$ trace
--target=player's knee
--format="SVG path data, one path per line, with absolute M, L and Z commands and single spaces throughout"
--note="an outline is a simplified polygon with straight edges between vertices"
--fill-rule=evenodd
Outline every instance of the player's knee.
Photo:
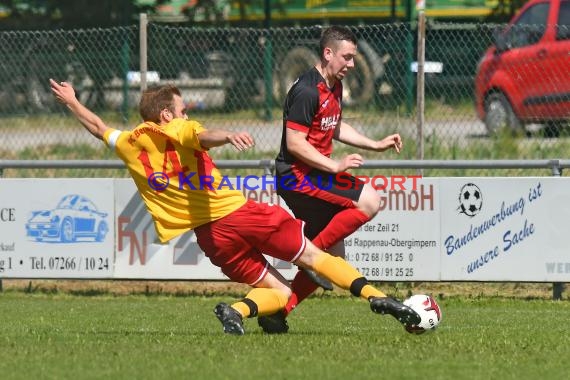
M 321 252 L 310 240 L 306 239 L 306 244 L 305 248 L 302 253 L 293 263 L 298 266 L 305 268 L 312 269 L 316 256 L 320 254 Z
M 372 218 L 379 212 L 380 208 L 380 195 L 370 186 L 365 186 L 362 192 L 358 202 L 357 207 Z

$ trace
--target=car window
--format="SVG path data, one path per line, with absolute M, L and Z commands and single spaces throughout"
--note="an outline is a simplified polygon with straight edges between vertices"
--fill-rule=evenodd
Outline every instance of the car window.
M 556 40 L 570 40 L 570 1 L 563 1 L 560 5 L 560 9 L 559 16 L 557 24 L 557 31 Z
M 93 203 L 89 200 L 86 201 L 87 205 L 87 206 L 90 211 L 97 211 L 97 208 L 94 203 Z
M 85 211 L 93 210 L 94 208 L 94 206 L 89 200 L 85 199 L 81 199 L 81 202 L 79 203 L 77 208 L 80 210 Z
M 78 201 L 79 197 L 75 195 L 69 195 L 62 198 L 62 199 L 58 205 L 57 208 L 62 209 L 69 209 L 73 208 L 77 201 Z
M 508 41 L 511 48 L 521 47 L 537 43 L 542 37 L 546 29 L 546 24 L 548 16 L 550 4 L 548 3 L 539 3 L 528 8 L 517 20 L 509 32 Z

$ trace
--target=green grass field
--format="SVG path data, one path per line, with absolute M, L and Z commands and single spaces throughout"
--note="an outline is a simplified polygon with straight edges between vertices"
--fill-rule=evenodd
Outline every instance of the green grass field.
M 218 301 L 233 302 L 233 297 L 114 295 L 27 294 L 23 292 L 0 292 L 0 378 L 7 379 L 281 379 L 567 379 L 570 348 L 568 341 L 568 321 L 570 302 L 488 297 L 447 297 L 439 300 L 443 313 L 443 322 L 436 332 L 419 336 L 409 335 L 392 317 L 373 314 L 363 300 L 343 296 L 315 296 L 301 305 L 289 318 L 290 334 L 274 336 L 263 335 L 255 320 L 245 320 L 246 336 L 225 335 L 211 310 Z

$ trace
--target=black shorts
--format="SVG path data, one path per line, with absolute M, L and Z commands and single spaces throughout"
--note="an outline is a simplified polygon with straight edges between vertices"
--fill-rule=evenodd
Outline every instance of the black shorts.
M 291 176 L 277 177 L 277 192 L 298 219 L 305 221 L 305 236 L 311 240 L 315 238 L 329 223 L 334 216 L 342 210 L 355 207 L 354 203 L 358 202 L 364 183 L 348 173 L 331 174 L 314 169 L 301 179 Z

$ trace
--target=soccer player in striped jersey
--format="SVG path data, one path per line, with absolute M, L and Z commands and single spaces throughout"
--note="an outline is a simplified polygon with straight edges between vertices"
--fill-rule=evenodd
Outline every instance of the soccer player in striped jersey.
M 354 66 L 357 53 L 357 38 L 347 27 L 331 26 L 323 32 L 320 42 L 320 62 L 299 77 L 293 84 L 285 100 L 283 111 L 283 128 L 280 152 L 276 159 L 276 177 L 280 186 L 277 191 L 297 218 L 306 221 L 305 235 L 318 247 L 337 256 L 344 257 L 344 239 L 376 215 L 380 207 L 380 197 L 369 183 L 365 183 L 345 172 L 364 164 L 361 154 L 349 154 L 337 160 L 331 158 L 334 140 L 359 148 L 380 152 L 392 149 L 399 153 L 402 148 L 402 140 L 399 134 L 392 134 L 381 140 L 374 140 L 365 136 L 343 120 L 342 111 L 343 79 Z M 293 293 L 283 312 L 271 317 L 275 320 L 270 325 L 267 318 L 260 318 L 261 327 L 267 325 L 279 333 L 278 320 L 282 320 L 282 330 L 287 328 L 283 318 L 288 314 L 304 299 L 320 286 L 326 289 L 331 286 L 306 270 L 300 270 L 292 283 Z

